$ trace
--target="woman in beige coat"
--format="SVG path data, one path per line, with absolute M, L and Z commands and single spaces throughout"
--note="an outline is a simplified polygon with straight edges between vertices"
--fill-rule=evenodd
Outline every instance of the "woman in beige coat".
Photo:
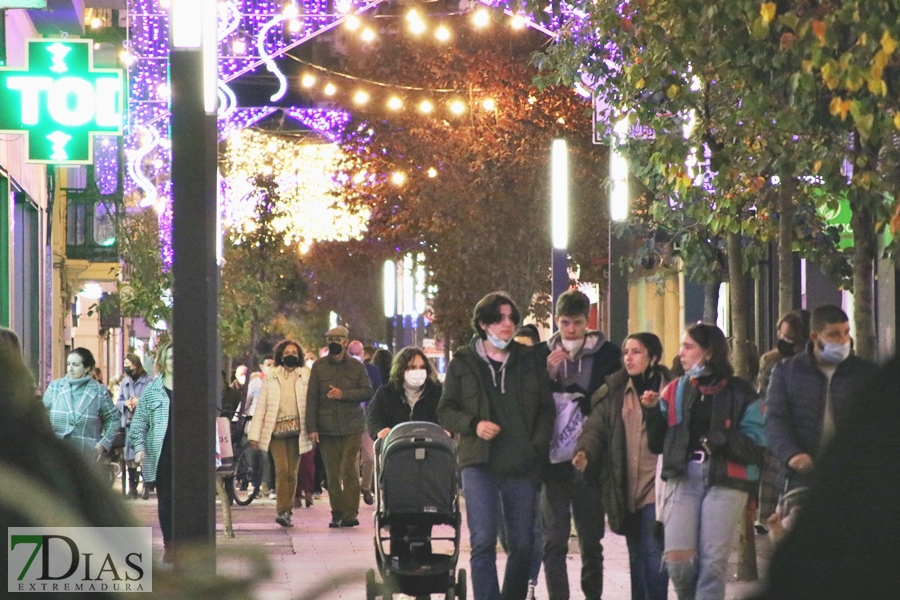
M 305 429 L 306 402 L 310 371 L 303 363 L 304 352 L 300 344 L 292 340 L 284 340 L 275 347 L 275 366 L 265 378 L 259 394 L 248 437 L 251 445 L 257 449 L 271 452 L 275 467 L 277 522 L 284 527 L 293 527 L 291 517 L 301 455 L 312 452 L 313 448 Z

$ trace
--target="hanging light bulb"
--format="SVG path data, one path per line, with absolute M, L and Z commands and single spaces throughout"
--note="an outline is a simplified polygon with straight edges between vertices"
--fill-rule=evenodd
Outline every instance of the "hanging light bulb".
M 473 21 L 476 26 L 481 28 L 486 27 L 490 21 L 490 17 L 486 9 L 482 9 L 476 10 L 473 17 Z
M 157 88 L 157 93 L 160 98 L 167 99 L 170 97 L 170 93 L 169 86 L 165 83 L 161 83 Z
M 336 5 L 336 8 L 339 13 L 344 14 L 348 13 L 352 9 L 352 4 L 347 0 L 339 0 Z
M 376 35 L 372 29 L 366 28 L 361 34 L 361 38 L 364 42 L 369 43 L 375 40 Z
M 431 102 L 427 100 L 423 100 L 419 106 L 419 110 L 423 113 L 427 114 L 433 111 L 433 106 Z
M 432 167 L 428 169 L 427 174 L 429 178 L 433 178 L 437 176 L 438 172 L 437 171 L 434 167 Z
M 421 20 L 416 10 L 412 9 L 407 13 L 406 18 L 411 24 L 412 22 Z
M 466 106 L 462 101 L 458 100 L 453 100 L 450 105 L 450 109 L 453 114 L 458 116 L 463 114 L 466 110 Z
M 302 22 L 298 19 L 294 18 L 289 21 L 289 31 L 293 33 L 299 32 L 302 28 Z
M 235 39 L 232 43 L 232 52 L 239 55 L 243 54 L 246 50 L 246 45 L 243 39 Z
M 483 101 L 483 108 L 488 111 L 494 111 L 496 108 L 496 104 L 494 100 L 490 98 L 488 98 Z
M 420 20 L 416 20 L 411 22 L 409 28 L 412 33 L 418 35 L 422 33 L 426 30 L 426 25 Z
M 355 16 L 351 16 L 346 20 L 345 25 L 348 30 L 353 31 L 357 30 L 361 24 L 359 18 Z
M 406 180 L 406 176 L 404 173 L 397 171 L 399 172 L 394 172 L 391 176 L 391 180 L 393 184 L 399 186 L 404 184 Z
M 525 27 L 525 20 L 521 14 L 516 14 L 511 21 L 511 27 L 514 29 L 521 29 Z
M 316 77 L 308 73 L 303 75 L 301 79 L 301 83 L 302 87 L 306 88 L 310 88 L 315 85 Z
M 127 50 L 123 50 L 120 54 L 120 59 L 122 63 L 126 66 L 130 67 L 134 62 L 134 56 Z
M 354 103 L 361 105 L 365 104 L 369 101 L 370 97 L 368 93 L 362 90 L 356 92 L 354 96 Z
M 451 36 L 450 32 L 445 26 L 441 25 L 435 32 L 435 36 L 439 41 L 444 42 L 448 41 Z
M 103 20 L 96 16 L 91 19 L 90 23 L 90 27 L 93 29 L 99 29 L 103 24 Z
M 283 10 L 283 16 L 289 19 L 295 18 L 299 15 L 298 10 L 296 6 L 292 4 L 286 4 Z
M 335 94 L 337 90 L 336 85 L 335 87 L 333 83 L 329 83 L 325 86 L 324 91 L 324 93 L 329 96 L 331 96 Z
M 394 110 L 399 110 L 403 105 L 402 100 L 395 96 L 389 99 L 387 105 L 389 109 Z

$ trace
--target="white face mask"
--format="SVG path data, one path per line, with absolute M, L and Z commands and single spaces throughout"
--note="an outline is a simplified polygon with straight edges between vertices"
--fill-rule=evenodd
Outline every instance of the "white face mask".
M 360 362 L 364 362 L 362 361 L 364 360 L 362 355 L 350 355 L 350 357 Z
M 424 369 L 405 370 L 404 377 L 405 384 L 411 388 L 417 388 L 421 387 L 425 384 L 427 377 L 427 371 Z
M 505 350 L 508 345 L 512 340 L 504 340 L 488 332 L 486 334 L 488 340 L 496 349 L 501 351 Z
M 568 351 L 570 355 L 574 356 L 582 347 L 584 343 L 584 338 L 574 340 L 570 340 L 562 339 L 560 340 L 564 348 Z

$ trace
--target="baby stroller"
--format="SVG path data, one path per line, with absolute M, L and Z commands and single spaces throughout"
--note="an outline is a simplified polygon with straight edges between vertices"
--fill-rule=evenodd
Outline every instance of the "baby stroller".
M 367 572 L 366 591 L 367 600 L 380 596 L 387 600 L 400 593 L 420 598 L 444 593 L 446 600 L 466 600 L 466 570 L 455 571 L 459 554 L 461 517 L 458 500 L 457 452 L 455 443 L 438 424 L 424 422 L 409 422 L 397 426 L 382 440 L 375 444 L 375 490 L 376 494 L 375 529 L 376 562 L 383 583 L 377 583 L 374 569 Z M 449 553 L 432 552 L 432 541 L 453 548 Z M 432 528 L 451 526 L 453 534 L 432 535 Z

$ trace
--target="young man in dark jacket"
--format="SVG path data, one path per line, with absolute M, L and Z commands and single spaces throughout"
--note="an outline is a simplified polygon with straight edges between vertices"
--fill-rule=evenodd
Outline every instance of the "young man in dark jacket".
M 543 360 L 532 350 L 512 340 L 521 316 L 514 302 L 504 292 L 494 292 L 481 299 L 474 309 L 473 324 L 477 335 L 469 345 L 458 350 L 449 364 L 438 411 L 439 425 L 459 436 L 458 457 L 466 503 L 466 515 L 472 549 L 471 562 L 473 591 L 475 600 L 523 600 L 527 592 L 540 464 L 549 449 L 554 411 Z M 497 520 L 501 506 L 507 530 L 509 553 L 501 592 L 496 567 Z
M 605 382 L 607 376 L 622 368 L 621 350 L 600 332 L 587 330 L 591 302 L 583 292 L 574 289 L 561 294 L 557 300 L 555 321 L 559 330 L 545 343 L 536 348 L 547 357 L 546 362 L 558 418 L 567 422 L 557 423 L 550 452 L 542 458 L 549 462 L 541 490 L 541 519 L 544 538 L 544 568 L 550 600 L 568 600 L 570 596 L 566 563 L 571 519 L 575 522 L 582 562 L 581 585 L 586 600 L 600 600 L 603 586 L 603 560 L 601 540 L 604 534 L 604 510 L 602 504 L 599 474 L 600 461 L 593 461 L 582 476 L 572 465 L 575 444 L 584 422 L 591 410 L 591 397 Z M 569 405 L 573 402 L 578 404 L 575 410 Z
M 834 305 L 823 305 L 813 311 L 810 324 L 810 341 L 807 351 L 786 359 L 774 367 L 766 395 L 766 430 L 771 449 L 781 464 L 781 474 L 787 490 L 808 486 L 822 449 L 832 437 L 835 429 L 842 427 L 854 418 L 853 404 L 861 390 L 877 371 L 875 365 L 852 354 L 849 321 L 844 311 Z

